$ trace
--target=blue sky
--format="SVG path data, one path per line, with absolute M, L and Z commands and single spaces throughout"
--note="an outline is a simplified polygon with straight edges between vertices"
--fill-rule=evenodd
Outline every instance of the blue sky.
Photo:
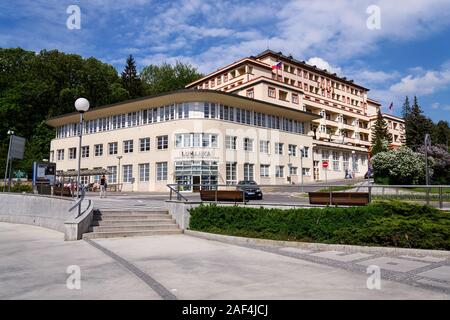
M 127 54 L 134 54 L 140 69 L 147 64 L 173 63 L 177 60 L 194 65 L 202 72 L 207 73 L 246 56 L 254 55 L 268 48 L 288 54 L 352 79 L 371 89 L 369 96 L 382 102 L 385 109 L 393 101 L 395 114 L 399 114 L 404 97 L 416 94 L 425 113 L 435 121 L 442 119 L 450 122 L 450 0 L 355 0 L 279 1 L 275 0 L 215 1 L 196 0 L 172 1 L 137 0 L 119 1 L 103 0 L 73 1 L 38 0 L 30 1 L 18 0 L 12 1 L 0 0 L 0 47 L 21 47 L 29 50 L 54 49 L 79 54 L 85 57 L 93 56 L 115 66 L 118 71 L 122 70 Z M 79 5 L 81 12 L 81 29 L 67 29 L 66 22 L 69 16 L 66 12 L 68 5 Z M 366 22 L 369 16 L 366 10 L 371 5 L 376 5 L 380 10 L 380 29 L 368 29 Z

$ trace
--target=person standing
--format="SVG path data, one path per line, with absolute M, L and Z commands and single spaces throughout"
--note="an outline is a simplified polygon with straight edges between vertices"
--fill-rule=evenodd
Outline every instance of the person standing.
M 107 183 L 105 175 L 102 175 L 101 179 L 100 180 L 100 198 L 105 197 L 106 199 L 106 193 Z

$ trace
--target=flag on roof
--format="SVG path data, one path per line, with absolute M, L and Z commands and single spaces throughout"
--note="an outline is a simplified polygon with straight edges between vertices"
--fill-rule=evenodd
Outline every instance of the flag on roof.
M 272 69 L 280 69 L 281 71 L 282 66 L 282 62 L 280 61 L 281 62 L 276 62 L 278 63 L 274 65 L 273 64 Z

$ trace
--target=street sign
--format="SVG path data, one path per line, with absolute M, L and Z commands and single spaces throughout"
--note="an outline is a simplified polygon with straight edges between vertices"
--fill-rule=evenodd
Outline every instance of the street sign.
M 23 159 L 25 144 L 26 139 L 18 136 L 12 135 L 11 138 L 10 155 L 9 159 Z
M 324 168 L 328 168 L 329 164 L 329 162 L 325 160 L 323 161 L 322 162 L 322 167 Z

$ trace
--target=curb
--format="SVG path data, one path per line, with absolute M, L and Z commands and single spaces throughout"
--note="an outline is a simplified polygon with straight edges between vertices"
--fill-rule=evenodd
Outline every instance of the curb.
M 389 247 L 374 247 L 350 245 L 332 244 L 314 243 L 287 241 L 280 241 L 264 239 L 250 238 L 232 236 L 208 233 L 190 230 L 184 230 L 185 235 L 191 236 L 208 240 L 212 240 L 237 245 L 254 245 L 280 247 L 290 247 L 299 248 L 307 250 L 320 251 L 331 251 L 329 250 L 342 251 L 348 253 L 361 252 L 359 253 L 386 254 L 406 255 L 417 256 L 426 256 L 450 258 L 450 251 L 438 250 L 401 248 Z

